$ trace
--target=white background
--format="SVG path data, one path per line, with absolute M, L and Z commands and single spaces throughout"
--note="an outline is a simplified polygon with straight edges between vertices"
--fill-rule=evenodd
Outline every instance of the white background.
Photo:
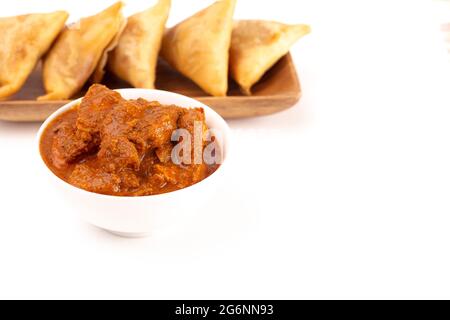
M 450 298 L 450 145 L 450 65 L 438 22 L 449 7 L 428 1 L 292 0 L 262 1 L 238 0 L 236 16 L 240 18 L 259 18 L 311 24 L 313 32 L 292 49 L 303 87 L 303 98 L 297 106 L 285 112 L 267 117 L 229 122 L 235 136 L 233 157 L 227 180 L 214 212 L 202 212 L 196 220 L 181 234 L 141 239 L 122 239 L 85 224 L 56 194 L 47 182 L 36 175 L 36 153 L 34 138 L 39 125 L 0 123 L 0 298 L 282 298 Z M 112 1 L 14 1 L 1 3 L 1 15 L 67 9 L 73 14 L 71 19 L 95 13 Z M 212 2 L 204 0 L 174 0 L 170 25 Z M 148 7 L 152 1 L 128 1 L 127 14 Z

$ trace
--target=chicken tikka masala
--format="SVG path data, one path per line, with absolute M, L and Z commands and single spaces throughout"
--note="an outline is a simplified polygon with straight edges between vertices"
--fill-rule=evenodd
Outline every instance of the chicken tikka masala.
M 42 135 L 40 146 L 42 156 L 47 165 L 58 177 L 79 188 L 96 193 L 119 196 L 143 196 L 160 194 L 182 189 L 197 183 L 214 173 L 220 164 L 192 163 L 177 163 L 173 161 L 171 155 L 176 142 L 172 141 L 173 132 L 178 129 L 184 129 L 194 136 L 194 122 L 201 123 L 204 131 L 208 130 L 203 109 L 197 108 L 188 109 L 172 105 L 163 105 L 157 102 L 150 102 L 143 99 L 125 100 L 120 94 L 101 85 L 93 85 L 79 105 L 59 116 L 51 122 Z

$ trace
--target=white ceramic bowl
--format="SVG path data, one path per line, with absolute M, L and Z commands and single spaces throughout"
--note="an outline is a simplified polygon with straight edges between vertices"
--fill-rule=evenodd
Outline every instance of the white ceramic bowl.
M 178 228 L 185 222 L 193 217 L 201 209 L 206 199 L 210 199 L 221 184 L 226 170 L 229 155 L 230 129 L 222 117 L 209 107 L 195 100 L 185 96 L 165 91 L 142 89 L 122 89 L 117 91 L 126 99 L 134 99 L 141 98 L 151 101 L 158 101 L 163 104 L 173 104 L 187 108 L 200 107 L 204 109 L 207 125 L 221 135 L 222 164 L 216 172 L 204 180 L 190 187 L 169 193 L 157 195 L 138 197 L 123 197 L 111 196 L 93 193 L 77 188 L 58 178 L 47 166 L 43 160 L 39 149 L 41 137 L 46 127 L 58 116 L 79 103 L 81 99 L 72 102 L 62 107 L 48 118 L 41 127 L 38 133 L 36 143 L 36 151 L 39 155 L 39 165 L 47 179 L 53 183 L 56 191 L 73 207 L 84 220 L 96 226 L 118 235 L 129 237 L 138 237 L 147 236 L 155 232 L 163 232 L 169 229 Z

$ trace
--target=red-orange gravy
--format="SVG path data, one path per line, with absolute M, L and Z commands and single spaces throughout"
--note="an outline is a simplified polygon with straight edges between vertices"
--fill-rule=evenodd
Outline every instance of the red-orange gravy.
M 96 193 L 119 196 L 143 196 L 160 194 L 182 189 L 197 183 L 206 178 L 216 171 L 219 165 L 174 163 L 171 156 L 172 150 L 176 143 L 172 141 L 172 133 L 178 129 L 184 129 L 194 136 L 194 123 L 200 121 L 204 130 L 208 130 L 205 121 L 204 109 L 189 109 L 147 101 L 143 99 L 133 100 L 123 99 L 120 94 L 101 85 L 93 85 L 79 105 L 57 117 L 46 128 L 41 138 L 40 147 L 41 154 L 45 162 L 55 175 L 67 182 L 79 188 Z

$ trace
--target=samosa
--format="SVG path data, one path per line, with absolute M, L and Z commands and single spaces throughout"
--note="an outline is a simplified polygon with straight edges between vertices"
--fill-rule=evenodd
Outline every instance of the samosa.
M 119 44 L 110 55 L 108 64 L 110 70 L 122 79 L 128 82 L 133 86 L 139 88 L 154 88 L 157 62 L 166 23 L 168 17 L 171 4 L 171 0 L 160 0 L 156 5 L 145 11 L 136 14 L 128 18 L 127 25 L 119 40 Z
M 121 12 L 124 3 L 119 2 L 96 15 L 82 19 L 77 23 L 66 28 L 60 36 L 55 44 L 46 57 L 43 64 L 43 80 L 47 95 L 37 98 L 40 100 L 61 100 L 68 99 L 78 92 L 92 75 L 93 82 L 99 82 L 103 76 L 103 69 L 106 64 L 108 52 L 114 48 L 116 44 L 121 32 L 125 26 L 126 21 Z
M 175 26 L 167 31 L 164 37 L 161 52 L 162 57 L 173 67 L 184 75 L 192 80 L 205 91 L 214 96 L 225 96 L 228 88 L 228 74 L 229 52 L 233 22 L 232 19 L 235 7 L 236 0 L 222 0 L 215 3 Z
M 6 98 L 18 92 L 22 87 L 40 59 L 48 50 L 58 35 L 62 31 L 69 14 L 63 10 L 46 14 L 32 14 L 13 17 L 0 18 L 0 62 L 0 99 Z
M 262 77 L 278 60 L 289 52 L 291 46 L 300 38 L 310 32 L 310 26 L 301 24 L 295 25 L 288 25 L 276 22 L 255 20 L 243 20 L 234 22 L 230 52 L 230 71 L 231 75 L 240 86 L 243 92 L 249 96 L 251 93 L 251 87 L 262 78 Z

